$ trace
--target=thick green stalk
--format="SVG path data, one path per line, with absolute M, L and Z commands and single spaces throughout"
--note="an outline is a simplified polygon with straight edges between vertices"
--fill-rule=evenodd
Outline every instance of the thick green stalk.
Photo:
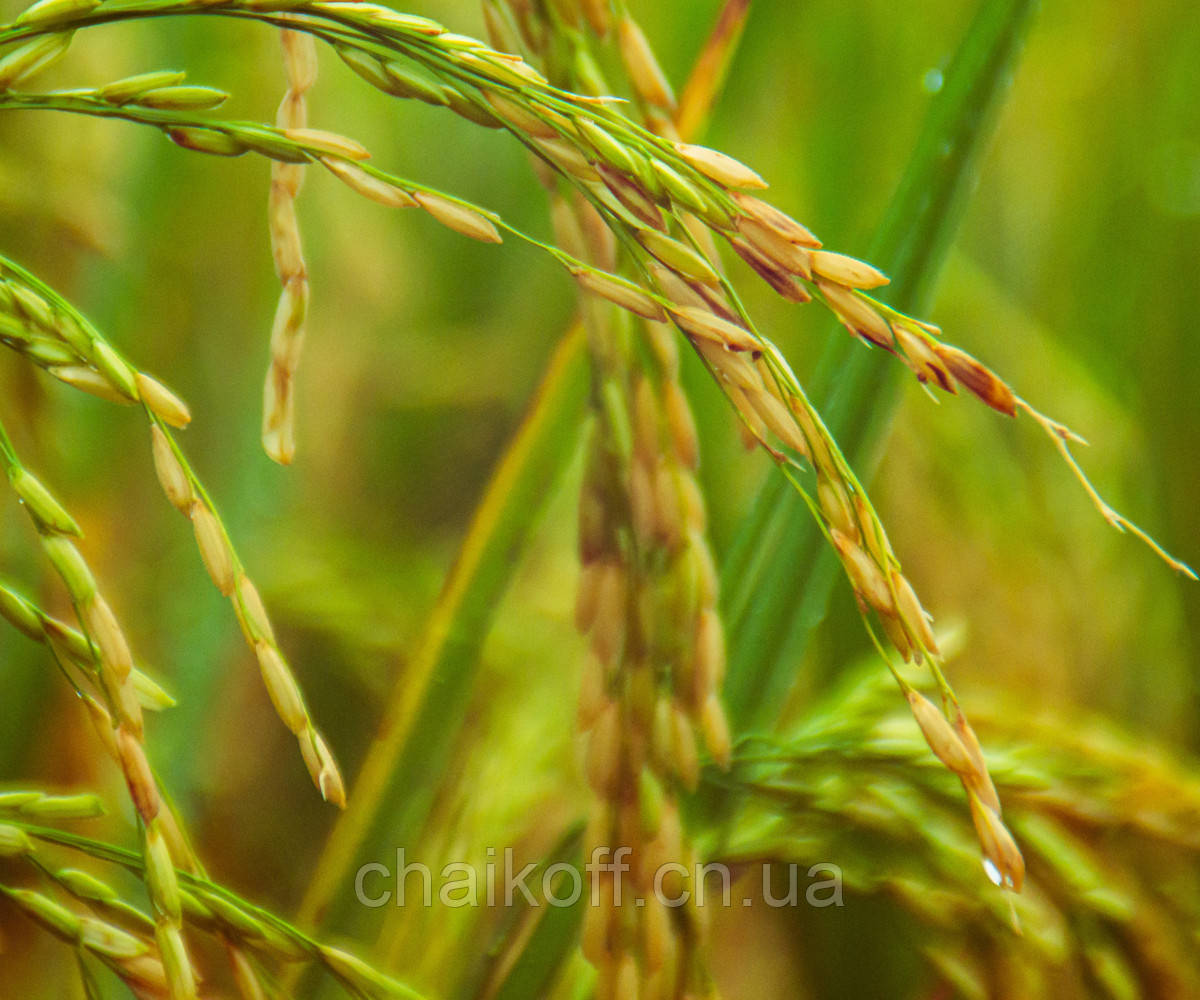
M 987 143 L 1037 5 L 1035 0 L 984 0 L 944 77 L 944 86 L 932 100 L 917 146 L 868 256 L 892 275 L 888 303 L 917 315 L 925 312 L 948 248 L 960 221 L 975 165 Z M 765 482 L 721 569 L 727 631 L 739 640 L 732 645 L 725 691 L 731 725 L 736 736 L 769 728 L 782 705 L 812 630 L 821 622 L 841 571 L 802 500 L 784 477 L 773 473 Z M 881 440 L 897 404 L 906 370 L 876 353 L 865 352 L 850 337 L 831 337 L 817 370 L 812 397 L 850 463 L 868 478 Z
M 557 477 L 577 450 L 586 392 L 586 367 L 581 328 L 574 328 L 559 345 L 531 409 L 487 488 L 451 574 L 433 611 L 419 649 L 395 687 L 379 731 L 350 795 L 348 808 L 338 822 L 311 881 L 297 921 L 303 926 L 328 919 L 337 923 L 342 911 L 327 912 L 340 893 L 346 872 L 364 852 L 379 857 L 411 841 L 426 816 L 440 782 L 433 779 L 444 770 L 470 700 L 465 696 L 475 675 L 479 653 L 498 602 L 514 570 L 514 554 L 522 550 Z
M 539 896 L 537 907 L 531 907 L 518 896 L 515 906 L 505 913 L 501 927 L 490 945 L 467 970 L 453 994 L 461 1000 L 518 1000 L 522 998 L 547 995 L 561 969 L 561 962 L 575 950 L 588 896 L 586 889 L 571 906 L 552 905 Z M 583 870 L 582 844 L 583 826 L 578 825 L 568 831 L 543 860 L 532 881 L 540 882 L 543 872 L 551 865 L 568 864 L 578 869 L 585 881 L 589 875 Z

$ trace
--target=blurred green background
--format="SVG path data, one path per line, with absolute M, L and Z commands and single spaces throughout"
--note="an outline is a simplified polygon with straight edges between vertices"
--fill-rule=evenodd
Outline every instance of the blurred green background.
M 182 439 L 271 609 L 316 716 L 352 776 L 379 719 L 383 698 L 403 672 L 485 484 L 573 311 L 574 289 L 559 270 L 524 245 L 478 246 L 420 216 L 365 203 L 324 173 L 309 177 L 300 205 L 314 306 L 299 384 L 299 456 L 293 469 L 273 467 L 258 447 L 259 408 L 276 287 L 266 232 L 267 163 L 190 155 L 138 126 L 30 113 L 0 116 L 0 247 L 70 297 L 134 361 L 181 392 L 196 418 Z M 1199 563 L 1200 411 L 1200 59 L 1200 6 L 1178 0 L 1050 2 L 1041 10 L 928 318 L 1011 381 L 1022 395 L 1093 442 L 1080 457 L 1107 498 L 1184 560 Z M 1027 420 L 1009 421 L 964 398 L 933 402 L 914 385 L 907 390 L 874 480 L 874 497 L 907 571 L 933 614 L 966 635 L 950 673 L 964 702 L 999 691 L 1040 712 L 1070 705 L 1103 713 L 1186 759 L 1200 748 L 1200 586 L 1177 579 L 1143 547 L 1106 527 L 1049 444 Z M 267 904 L 294 908 L 332 817 L 311 792 L 290 736 L 275 722 L 231 613 L 204 576 L 187 526 L 158 494 L 142 416 L 71 392 L 11 356 L 0 358 L 0 405 L 26 462 L 46 478 L 86 530 L 86 551 L 136 646 L 181 702 L 150 729 L 159 764 L 193 825 L 214 874 Z M 748 162 L 771 181 L 771 198 L 839 250 L 863 254 L 911 152 L 930 95 L 977 6 L 965 0 L 928 0 L 916 9 L 875 0 L 757 4 L 705 141 Z M 587 802 L 576 772 L 572 710 L 581 645 L 571 626 L 575 467 L 550 497 L 487 643 L 456 766 L 473 780 L 443 794 L 438 809 L 467 814 L 478 843 L 512 843 L 531 836 L 528 809 L 550 803 L 565 823 Z M 375 94 L 325 51 L 310 122 L 363 140 L 382 167 L 475 199 L 535 234 L 549 236 L 545 199 L 516 143 L 439 111 Z M 269 120 L 284 86 L 276 36 L 265 28 L 197 19 L 90 30 L 39 84 L 80 87 L 151 69 L 187 68 L 191 80 L 232 91 L 229 116 Z M 42 651 L 10 630 L 0 632 L 0 782 L 107 786 L 119 802 L 118 777 L 95 757 L 92 734 Z M 694 366 L 687 373 L 704 440 L 704 475 L 717 557 L 727 548 L 769 464 L 741 447 L 727 404 Z M 790 307 L 738 270 L 748 307 L 805 379 L 832 330 L 817 307 Z M 633 4 L 672 79 L 682 80 L 719 6 L 716 1 Z M 0 570 L 61 611 L 64 603 L 11 496 L 0 501 Z M 0 962 L 0 995 L 17 995 L 41 948 L 55 949 L 16 925 Z M 827 677 L 866 641 L 840 630 L 812 644 L 803 671 Z M 470 35 L 483 32 L 475 4 L 425 2 L 413 8 Z M 774 995 L 766 971 L 729 995 Z M 832 621 L 845 623 L 851 598 L 839 588 Z

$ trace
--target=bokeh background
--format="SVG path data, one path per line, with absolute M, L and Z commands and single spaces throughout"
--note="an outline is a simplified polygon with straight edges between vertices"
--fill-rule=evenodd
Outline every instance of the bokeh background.
M 574 290 L 559 269 L 523 245 L 477 246 L 421 217 L 363 202 L 327 175 L 310 177 L 300 203 L 314 305 L 299 387 L 299 456 L 292 469 L 273 467 L 258 447 L 259 405 L 276 290 L 266 230 L 267 163 L 194 156 L 138 126 L 29 113 L 0 116 L 0 247 L 76 302 L 129 357 L 182 393 L 196 417 L 183 440 L 262 590 L 315 711 L 351 776 L 408 661 L 488 478 L 574 310 Z M 1200 7 L 1178 0 L 1046 2 L 1040 12 L 928 317 L 1042 408 L 1091 440 L 1081 459 L 1109 500 L 1185 560 L 1200 563 L 1200 345 L 1200 61 Z M 1009 421 L 964 398 L 933 402 L 914 385 L 904 395 L 874 478 L 874 496 L 905 566 L 934 615 L 963 633 L 951 674 L 963 699 L 1010 695 L 1017 710 L 1099 712 L 1189 765 L 1200 748 L 1200 586 L 1176 578 L 1141 545 L 1108 529 L 1046 440 L 1025 420 Z M 180 701 L 151 728 L 158 762 L 191 822 L 214 875 L 285 911 L 295 906 L 331 821 L 270 709 L 231 614 L 202 571 L 187 525 L 159 496 L 140 414 L 70 392 L 11 356 L 0 358 L 0 408 L 27 463 L 46 478 L 86 530 L 86 551 L 138 649 Z M 931 95 L 977 4 L 963 0 L 927 0 L 916 8 L 875 0 L 757 4 L 704 141 L 746 160 L 771 181 L 773 199 L 841 251 L 863 253 L 901 174 Z M 577 773 L 572 710 L 581 646 L 571 627 L 577 466 L 549 496 L 487 642 L 457 754 L 462 783 L 437 805 L 498 845 L 530 838 L 530 808 L 566 822 L 585 800 Z M 484 203 L 531 232 L 549 236 L 545 199 L 516 143 L 436 110 L 384 98 L 324 51 L 310 121 L 363 140 L 383 166 Z M 187 68 L 191 80 L 231 91 L 230 116 L 269 120 L 284 86 L 276 36 L 266 28 L 198 19 L 85 31 L 43 83 L 89 86 L 148 69 Z M 82 715 L 40 648 L 0 630 L 0 783 L 100 787 L 120 803 L 119 779 L 100 758 Z M 769 465 L 742 448 L 728 406 L 699 370 L 687 372 L 704 440 L 704 477 L 717 556 L 729 545 Z M 804 379 L 833 329 L 817 307 L 796 308 L 743 279 L 746 302 Z M 719 3 L 634 3 L 672 79 L 682 80 Z M 61 996 L 45 961 L 57 947 L 0 914 L 0 996 Z M 0 569 L 52 607 L 64 607 L 24 518 L 8 495 L 0 501 Z M 801 670 L 828 677 L 866 642 L 842 632 L 815 641 Z M 729 996 L 797 995 L 801 987 L 749 967 L 729 974 Z M 474 3 L 429 1 L 412 7 L 469 34 L 483 32 Z M 419 965 L 436 961 L 411 941 L 392 952 Z M 831 620 L 847 622 L 850 597 L 839 592 Z M 111 836 L 129 838 L 128 817 L 115 816 Z

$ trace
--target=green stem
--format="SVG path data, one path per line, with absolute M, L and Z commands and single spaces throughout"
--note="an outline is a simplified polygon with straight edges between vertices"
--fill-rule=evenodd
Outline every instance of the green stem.
M 375 856 L 411 841 L 426 816 L 456 738 L 470 700 L 462 695 L 469 689 L 477 671 L 481 649 L 498 602 L 512 575 L 515 553 L 522 550 L 559 475 L 576 452 L 586 397 L 586 363 L 581 329 L 574 328 L 557 349 L 530 410 L 489 483 L 415 655 L 396 684 L 378 733 L 353 787 L 348 807 L 336 824 L 309 885 L 297 919 L 303 925 L 341 918 L 348 903 L 335 904 L 347 870 L 364 854 Z

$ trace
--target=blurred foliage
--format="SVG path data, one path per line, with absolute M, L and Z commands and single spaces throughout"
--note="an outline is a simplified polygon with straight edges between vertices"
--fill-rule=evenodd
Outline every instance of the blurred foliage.
M 186 442 L 263 592 L 317 716 L 352 775 L 410 658 L 486 482 L 572 314 L 575 293 L 561 273 L 523 246 L 479 247 L 417 215 L 387 212 L 314 175 L 300 203 L 313 286 L 313 317 L 299 384 L 300 455 L 294 469 L 272 467 L 258 445 L 261 382 L 276 287 L 265 228 L 266 163 L 197 158 L 132 125 L 25 113 L 0 118 L 0 246 L 74 300 L 127 355 L 177 388 L 197 414 Z M 1195 338 L 1200 250 L 1200 7 L 1177 0 L 1044 4 L 928 318 L 1094 444 L 1081 458 L 1113 502 L 1187 560 L 1200 555 L 1200 349 Z M 929 609 L 967 635 L 952 676 L 973 714 L 1002 723 L 1002 753 L 1037 757 L 1094 714 L 1184 770 L 1200 746 L 1200 589 L 1174 578 L 1139 545 L 1110 531 L 1038 433 L 956 398 L 937 405 L 908 388 L 874 480 L 875 503 Z M 49 480 L 85 528 L 88 553 L 135 644 L 181 702 L 150 725 L 157 760 L 215 875 L 262 904 L 295 910 L 331 821 L 270 710 L 232 617 L 202 572 L 187 529 L 158 495 L 139 414 L 66 391 L 7 355 L 0 360 L 0 400 L 24 458 Z M 846 252 L 863 253 L 913 147 L 924 109 L 977 4 L 963 0 L 927 0 L 919 13 L 879 1 L 756 6 L 705 140 L 747 161 L 772 181 L 772 199 Z M 550 493 L 487 639 L 453 752 L 456 781 L 440 790 L 421 848 L 425 856 L 479 861 L 486 847 L 511 844 L 531 860 L 553 850 L 587 801 L 570 741 L 581 644 L 571 625 L 576 467 Z M 847 907 L 718 924 L 719 976 L 727 996 L 971 995 L 963 964 L 1021 965 L 1021 947 L 994 916 L 966 951 L 934 934 L 942 986 L 915 972 L 914 939 L 885 890 L 922 862 L 924 832 L 830 848 L 847 873 Z M 516 144 L 433 109 L 385 100 L 324 52 L 310 120 L 364 140 L 380 164 L 477 200 L 538 235 L 549 235 L 545 200 Z M 82 32 L 49 83 L 85 85 L 169 66 L 235 94 L 230 116 L 270 120 L 283 85 L 276 36 L 263 28 L 195 19 Z M 104 789 L 120 802 L 119 783 L 40 647 L 0 630 L 0 781 Z M 726 550 L 768 468 L 742 447 L 727 406 L 695 364 L 686 371 L 704 442 L 703 475 L 717 554 Z M 1073 826 L 1070 838 L 1155 926 L 1162 895 L 1190 879 L 1178 843 L 1130 839 L 1102 816 Z M 478 933 L 467 914 L 385 910 L 381 938 L 386 965 L 441 996 L 450 992 L 456 940 Z M 799 726 L 866 642 L 846 625 L 850 594 L 840 587 L 828 623 L 807 650 L 787 716 Z M 66 996 L 50 967 L 58 945 L 7 918 L 0 926 L 0 996 Z M 672 79 L 684 77 L 719 2 L 634 4 Z M 830 331 L 821 317 L 743 281 L 749 308 L 807 379 Z M 39 561 L 30 528 L 7 493 L 0 502 L 0 567 L 58 614 L 70 611 Z M 1080 977 L 1065 949 L 1053 952 L 1063 996 L 1121 976 L 1103 963 L 1126 924 L 1095 922 L 1095 971 Z M 962 869 L 924 875 L 963 906 L 989 913 L 988 887 L 965 840 Z M 465 34 L 483 31 L 476 4 L 463 0 L 419 6 Z M 864 939 L 878 959 L 868 985 L 837 975 L 860 960 Z M 1032 819 L 1016 827 L 1041 859 L 1053 834 Z M 1060 891 L 1054 918 L 1078 925 L 1092 913 Z M 90 825 L 92 836 L 128 837 L 128 815 Z M 1067 782 L 1066 803 L 1109 801 L 1102 791 Z M 1143 968 L 1126 995 L 1169 995 Z M 1194 876 L 1180 910 L 1196 920 Z M 1098 753 L 1082 740 L 1071 761 Z

